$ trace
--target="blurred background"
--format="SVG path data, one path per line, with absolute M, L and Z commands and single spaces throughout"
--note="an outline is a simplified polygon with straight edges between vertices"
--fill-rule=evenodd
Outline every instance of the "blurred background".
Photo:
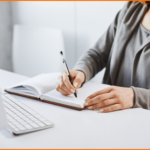
M 18 73 L 27 76 L 31 77 L 36 75 L 40 73 L 53 72 L 57 72 L 62 70 L 62 61 L 59 54 L 60 50 L 64 51 L 66 59 L 70 69 L 74 66 L 76 61 L 81 55 L 95 44 L 98 39 L 105 31 L 113 20 L 117 12 L 122 8 L 125 3 L 124 1 L 105 1 L 91 2 L 87 1 L 82 2 L 64 1 L 45 1 L 29 2 L 1 1 L 0 4 L 0 69 L 2 69 Z M 104 70 L 96 76 L 92 81 L 100 82 L 102 81 Z

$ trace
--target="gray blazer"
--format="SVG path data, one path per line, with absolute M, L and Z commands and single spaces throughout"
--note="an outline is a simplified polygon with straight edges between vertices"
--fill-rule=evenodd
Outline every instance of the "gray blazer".
M 143 17 L 148 9 L 145 5 L 143 5 L 139 2 L 134 3 L 130 1 L 126 3 L 122 10 L 117 14 L 113 22 L 109 27 L 107 31 L 102 35 L 94 47 L 86 52 L 81 57 L 77 62 L 74 68 L 72 69 L 76 70 L 80 70 L 84 72 L 86 76 L 86 82 L 96 75 L 96 74 L 104 68 L 106 68 L 105 74 L 103 79 L 103 83 L 106 84 L 115 85 L 117 74 L 119 67 L 120 62 L 121 64 L 121 57 L 123 54 L 123 52 L 128 41 L 135 28 L 141 23 Z M 148 37 L 141 46 L 138 50 L 135 56 L 133 61 L 132 72 L 132 83 L 131 88 L 133 88 L 135 93 L 135 103 L 134 107 L 141 107 L 146 109 L 150 109 L 150 53 L 150 37 Z

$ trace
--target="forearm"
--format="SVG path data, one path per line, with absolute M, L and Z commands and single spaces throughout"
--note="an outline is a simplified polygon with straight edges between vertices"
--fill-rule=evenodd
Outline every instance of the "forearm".
M 115 34 L 115 30 L 114 23 L 112 23 L 109 27 L 107 31 L 101 36 L 93 48 L 90 49 L 83 54 L 77 62 L 74 68 L 72 69 L 76 70 L 80 70 L 84 72 L 86 77 L 86 81 L 85 82 L 89 80 L 93 77 L 106 66 L 107 62 L 110 52 L 114 38 Z
M 97 50 L 91 49 L 85 53 L 80 58 L 77 62 L 73 69 L 76 70 L 78 70 L 84 72 L 86 79 L 85 77 L 85 82 L 86 82 L 91 79 L 94 75 L 102 69 L 104 68 L 105 64 L 103 61 L 102 56 L 95 51 Z
M 142 88 L 138 88 L 133 86 L 131 87 L 134 91 L 135 96 L 135 100 L 133 108 L 139 108 L 150 109 L 150 90 L 149 90 Z

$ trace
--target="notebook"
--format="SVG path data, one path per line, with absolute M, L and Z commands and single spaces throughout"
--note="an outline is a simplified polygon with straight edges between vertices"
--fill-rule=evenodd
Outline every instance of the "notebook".
M 32 78 L 25 80 L 25 81 L 8 88 L 5 89 L 6 92 L 23 96 L 40 100 L 41 101 L 50 103 L 54 104 L 71 108 L 81 110 L 85 109 L 84 104 L 86 97 L 95 92 L 104 88 L 108 87 L 110 85 L 106 85 L 97 83 L 90 82 L 86 83 L 79 89 L 78 90 L 77 99 L 74 95 L 74 94 L 67 96 L 65 96 L 58 92 L 55 89 L 58 83 L 58 76 L 61 74 L 59 73 L 49 73 L 45 74 L 41 74 Z

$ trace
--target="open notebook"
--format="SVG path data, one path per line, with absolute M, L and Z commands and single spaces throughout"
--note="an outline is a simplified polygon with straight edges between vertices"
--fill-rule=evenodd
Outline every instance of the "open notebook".
M 59 77 L 60 73 L 50 73 L 48 74 L 42 74 L 35 77 L 29 79 L 25 81 L 11 87 L 5 89 L 6 92 L 19 95 L 36 99 L 46 102 L 59 105 L 76 109 L 80 110 L 84 109 L 84 102 L 86 98 L 86 97 L 95 92 L 104 88 L 108 87 L 109 85 L 100 84 L 91 82 L 85 83 L 82 88 L 78 89 L 78 93 L 77 98 L 73 95 L 65 96 L 61 94 L 55 90 L 58 80 L 58 75 Z

